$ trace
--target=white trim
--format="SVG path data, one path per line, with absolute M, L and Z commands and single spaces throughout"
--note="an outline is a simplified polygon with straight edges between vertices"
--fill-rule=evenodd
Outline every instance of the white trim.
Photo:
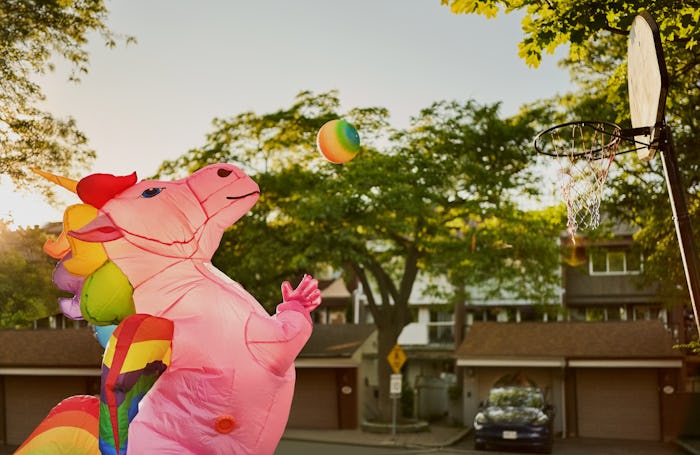
M 297 368 L 356 368 L 360 365 L 352 359 L 332 358 L 321 358 L 317 359 L 309 358 L 303 358 L 301 359 L 296 359 L 293 365 Z
M 534 359 L 520 358 L 498 359 L 489 358 L 481 359 L 475 359 L 457 359 L 457 366 L 479 366 L 486 367 L 507 366 L 530 367 L 564 367 L 566 364 L 566 360 L 562 358 L 560 359 Z
M 0 375 L 17 376 L 97 376 L 101 376 L 101 369 L 97 368 L 0 368 Z
M 569 360 L 568 364 L 570 367 L 583 368 L 682 368 L 682 360 Z

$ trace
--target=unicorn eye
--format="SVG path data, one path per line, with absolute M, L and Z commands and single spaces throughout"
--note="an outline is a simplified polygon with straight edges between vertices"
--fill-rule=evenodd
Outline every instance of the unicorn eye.
M 161 191 L 165 189 L 164 187 L 155 187 L 153 188 L 149 188 L 145 190 L 141 193 L 141 196 L 145 198 L 151 198 L 161 193 Z

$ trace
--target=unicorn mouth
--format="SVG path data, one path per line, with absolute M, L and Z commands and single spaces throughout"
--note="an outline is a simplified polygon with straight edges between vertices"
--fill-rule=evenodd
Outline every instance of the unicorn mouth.
M 227 196 L 226 199 L 231 200 L 237 200 L 246 198 L 253 195 L 259 195 L 260 193 L 260 191 L 253 191 L 246 194 L 239 196 Z

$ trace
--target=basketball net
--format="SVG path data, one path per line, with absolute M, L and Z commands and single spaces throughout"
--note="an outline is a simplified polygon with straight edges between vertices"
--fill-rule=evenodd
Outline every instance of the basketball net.
M 606 179 L 620 143 L 619 128 L 610 129 L 610 124 L 601 124 L 598 128 L 595 124 L 585 123 L 573 123 L 554 128 L 539 138 L 541 142 L 550 142 L 546 145 L 558 163 L 557 179 L 561 198 L 567 209 L 567 230 L 573 241 L 578 228 L 595 229 L 600 225 L 600 206 Z

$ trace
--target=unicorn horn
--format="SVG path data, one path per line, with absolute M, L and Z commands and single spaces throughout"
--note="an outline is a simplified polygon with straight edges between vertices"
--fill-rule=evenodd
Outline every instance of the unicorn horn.
M 58 176 L 41 170 L 37 168 L 30 168 L 33 172 L 43 177 L 48 180 L 61 186 L 67 189 L 72 192 L 78 194 L 76 189 L 78 181 L 65 177 Z

